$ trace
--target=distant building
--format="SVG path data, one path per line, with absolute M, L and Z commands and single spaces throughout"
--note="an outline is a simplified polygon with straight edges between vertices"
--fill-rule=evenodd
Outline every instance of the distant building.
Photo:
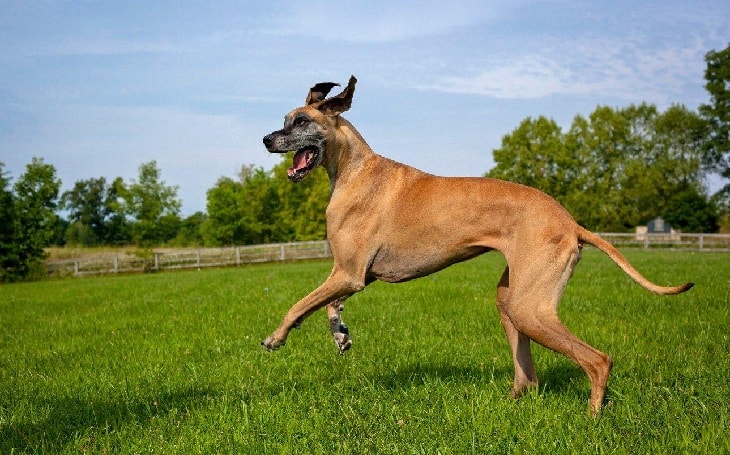
M 665 221 L 660 216 L 648 222 L 646 226 L 636 226 L 636 240 L 642 241 L 646 239 L 647 234 L 649 234 L 656 239 L 674 240 L 678 241 L 681 240 L 681 232 L 675 230 Z
M 649 221 L 647 225 L 648 230 L 647 232 L 651 234 L 671 234 L 672 230 L 671 226 L 660 217 L 658 217 L 653 220 Z

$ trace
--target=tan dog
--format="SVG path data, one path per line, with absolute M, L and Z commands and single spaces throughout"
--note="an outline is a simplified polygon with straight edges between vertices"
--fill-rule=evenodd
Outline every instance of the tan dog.
M 498 285 L 497 306 L 511 349 L 515 368 L 514 385 L 510 395 L 517 397 L 529 386 L 538 385 L 530 348 L 530 340 L 567 356 L 585 371 L 591 382 L 590 411 L 595 414 L 601 408 L 613 359 L 574 336 L 558 319 L 557 307 L 565 286 L 577 263 L 585 242 L 605 252 L 627 275 L 648 290 L 660 295 L 677 294 L 692 288 L 691 282 L 674 288 L 659 286 L 646 279 L 610 243 L 581 227 L 559 203 L 539 190 L 514 183 L 486 178 L 450 178 L 434 176 L 375 154 L 351 123 L 339 116 L 350 108 L 356 81 L 352 76 L 346 88 L 337 96 L 325 98 L 335 83 L 320 83 L 311 88 L 305 105 L 287 114 L 283 129 L 268 135 L 262 140 L 270 153 L 295 151 L 293 166 L 287 171 L 291 181 L 301 181 L 318 165 L 324 166 L 331 180 L 331 198 L 326 212 L 327 234 L 334 260 L 333 270 L 326 281 L 288 311 L 279 327 L 262 344 L 269 350 L 275 350 L 285 343 L 288 333 L 313 312 L 326 305 L 333 335 L 341 354 L 353 344 L 340 315 L 344 300 L 375 280 L 401 282 L 424 276 L 492 250 L 499 250 L 506 257 L 507 266 Z

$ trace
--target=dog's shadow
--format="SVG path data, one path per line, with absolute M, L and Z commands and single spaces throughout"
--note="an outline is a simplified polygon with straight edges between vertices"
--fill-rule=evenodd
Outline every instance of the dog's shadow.
M 492 378 L 510 374 L 508 370 L 496 367 L 487 371 L 474 366 L 431 364 L 418 363 L 401 367 L 385 373 L 380 373 L 373 378 L 374 382 L 387 389 L 394 390 L 415 386 L 419 387 L 435 381 L 443 383 L 466 384 L 488 380 Z
M 500 387 L 505 386 L 505 394 L 512 385 L 513 376 L 514 372 L 511 365 L 496 365 L 489 367 L 481 367 L 465 365 L 417 363 L 398 368 L 392 371 L 378 374 L 371 378 L 372 382 L 377 384 L 389 390 L 397 390 L 412 387 L 420 387 L 433 382 L 462 385 L 492 383 Z M 590 387 L 585 375 L 580 368 L 566 361 L 558 363 L 542 369 L 537 366 L 540 383 L 539 389 L 541 393 L 554 394 L 561 394 L 575 392 L 577 387 L 582 390 Z

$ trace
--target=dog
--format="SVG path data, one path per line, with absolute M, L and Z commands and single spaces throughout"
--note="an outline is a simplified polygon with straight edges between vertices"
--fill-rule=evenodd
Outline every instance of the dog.
M 317 165 L 325 168 L 331 183 L 330 200 L 326 210 L 326 230 L 333 258 L 333 270 L 325 282 L 290 308 L 277 329 L 261 343 L 269 352 L 284 345 L 290 329 L 300 326 L 304 319 L 326 305 L 331 330 L 340 355 L 352 346 L 352 340 L 341 316 L 344 301 L 376 280 L 398 283 L 427 275 L 495 249 L 504 255 L 507 265 L 498 284 L 496 303 L 511 350 L 515 371 L 511 396 L 516 398 L 538 383 L 531 352 L 531 340 L 565 355 L 584 370 L 591 383 L 589 410 L 594 416 L 600 411 L 613 362 L 611 358 L 573 335 L 558 318 L 557 308 L 567 282 L 580 258 L 584 244 L 595 246 L 607 255 L 634 281 L 654 294 L 671 295 L 689 291 L 693 283 L 670 287 L 654 284 L 639 273 L 615 247 L 605 240 L 580 226 L 556 200 L 539 190 L 516 183 L 487 178 L 438 177 L 377 155 L 351 123 L 340 115 L 350 109 L 357 80 L 353 75 L 342 92 L 327 99 L 330 90 L 340 84 L 329 82 L 316 84 L 310 90 L 303 106 L 286 114 L 284 128 L 264 136 L 263 143 L 270 153 L 295 152 L 287 177 L 293 182 L 302 181 Z

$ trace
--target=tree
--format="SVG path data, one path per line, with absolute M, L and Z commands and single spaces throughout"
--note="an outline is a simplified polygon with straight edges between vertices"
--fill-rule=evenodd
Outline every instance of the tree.
M 730 43 L 724 50 L 708 52 L 705 57 L 707 65 L 705 73 L 705 88 L 710 96 L 710 103 L 701 105 L 699 110 L 704 119 L 708 122 L 707 137 L 705 148 L 704 164 L 708 169 L 717 173 L 727 181 L 730 177 Z M 713 197 L 721 206 L 721 210 L 730 218 L 730 183 L 726 183 L 722 189 Z
M 202 227 L 207 219 L 207 215 L 200 211 L 198 211 L 182 220 L 179 227 L 178 231 L 173 243 L 179 246 L 199 246 L 203 245 L 204 241 L 202 233 Z
M 688 187 L 683 190 L 677 192 L 670 197 L 665 207 L 663 217 L 673 228 L 682 230 L 686 232 L 710 233 L 716 231 L 718 227 L 718 218 L 717 209 L 714 203 L 707 198 L 705 194 L 699 192 L 694 188 Z
M 703 194 L 703 177 L 701 163 L 705 123 L 703 119 L 683 106 L 675 105 L 660 114 L 654 105 L 642 104 L 619 109 L 601 106 L 587 117 L 576 116 L 565 135 L 554 121 L 541 117 L 536 120 L 528 119 L 503 139 L 502 146 L 494 151 L 496 166 L 487 174 L 491 177 L 512 180 L 538 188 L 553 196 L 569 210 L 579 223 L 593 230 L 606 231 L 626 231 L 659 215 L 666 215 L 682 205 L 670 203 L 677 194 L 692 194 L 705 200 L 704 210 L 709 211 L 698 218 L 709 223 L 703 230 L 713 229 L 712 206 Z
M 77 181 L 72 190 L 64 192 L 61 198 L 60 207 L 69 211 L 69 227 L 67 238 L 68 243 L 89 246 L 110 243 L 110 218 L 114 214 L 113 207 L 117 197 L 112 185 L 108 184 L 105 177 Z
M 107 218 L 106 225 L 107 236 L 104 243 L 111 245 L 123 245 L 131 242 L 130 224 L 125 212 L 125 202 L 122 196 L 127 193 L 126 185 L 121 177 L 118 177 L 109 185 L 107 199 L 109 214 Z
M 19 263 L 19 258 L 17 246 L 14 236 L 15 221 L 14 198 L 13 194 L 10 188 L 10 179 L 4 171 L 4 163 L 0 161 L 0 281 L 5 281 L 11 279 L 13 275 L 13 271 L 17 270 Z
M 121 196 L 124 213 L 132 217 L 133 221 L 130 226 L 132 239 L 135 244 L 146 247 L 161 244 L 175 237 L 176 233 L 171 228 L 179 218 L 180 201 L 177 197 L 178 186 L 167 186 L 160 178 L 161 171 L 154 160 L 148 163 L 143 163 L 139 168 L 139 177 L 127 186 L 123 185 L 119 182 L 115 182 L 115 191 Z
M 26 166 L 26 172 L 14 183 L 14 196 L 8 197 L 7 190 L 3 187 L 3 202 L 12 201 L 12 210 L 4 205 L 2 211 L 10 213 L 9 218 L 11 222 L 3 226 L 3 232 L 11 231 L 11 252 L 7 256 L 10 260 L 8 266 L 3 264 L 3 280 L 33 278 L 35 274 L 40 273 L 42 259 L 45 257 L 45 248 L 51 245 L 55 236 L 58 218 L 55 214 L 61 181 L 56 177 L 56 170 L 52 165 L 44 163 L 42 159 L 33 158 L 31 163 Z M 7 186 L 7 180 L 3 177 L 0 187 Z
M 489 173 L 490 177 L 516 181 L 526 185 L 538 188 L 558 198 L 567 194 L 568 189 L 565 185 L 576 177 L 565 173 L 575 171 L 574 157 L 568 154 L 564 142 L 565 138 L 561 129 L 554 120 L 541 116 L 536 119 L 526 118 L 511 134 L 503 136 L 501 148 L 494 150 L 494 159 L 497 164 Z
M 292 158 L 291 154 L 282 155 L 282 161 L 273 168 L 273 177 L 280 204 L 280 213 L 277 219 L 280 224 L 281 240 L 286 241 L 320 240 L 326 238 L 326 209 L 329 201 L 330 191 L 330 183 L 326 171 L 321 167 L 316 168 L 306 179 L 296 183 L 290 182 L 287 175 L 287 170 L 291 163 Z
M 656 111 L 644 117 L 643 135 L 637 136 L 637 153 L 629 157 L 622 182 L 621 196 L 624 202 L 622 218 L 631 220 L 631 225 L 643 224 L 660 213 L 666 220 L 674 219 L 673 227 L 690 232 L 713 232 L 716 228 L 714 208 L 705 193 L 702 161 L 706 123 L 698 114 L 681 105 L 673 105 L 661 113 Z M 702 213 L 695 214 L 696 218 L 708 222 L 704 227 L 680 222 L 684 215 L 674 211 L 682 209 L 683 205 L 675 203 L 681 195 L 689 195 L 698 202 L 694 209 L 701 209 Z
M 207 194 L 207 205 L 208 217 L 203 226 L 204 237 L 207 244 L 226 245 L 268 243 L 281 240 L 281 225 L 279 221 L 279 200 L 275 185 L 269 172 L 253 166 L 242 166 L 237 180 L 223 176 Z
M 206 244 L 223 245 L 248 244 L 325 239 L 326 235 L 325 213 L 329 198 L 329 180 L 324 169 L 315 169 L 306 180 L 296 183 L 289 182 L 286 171 L 292 161 L 289 153 L 270 172 L 253 166 L 243 166 L 237 180 L 223 176 L 207 194 L 207 207 L 208 217 L 202 227 Z

